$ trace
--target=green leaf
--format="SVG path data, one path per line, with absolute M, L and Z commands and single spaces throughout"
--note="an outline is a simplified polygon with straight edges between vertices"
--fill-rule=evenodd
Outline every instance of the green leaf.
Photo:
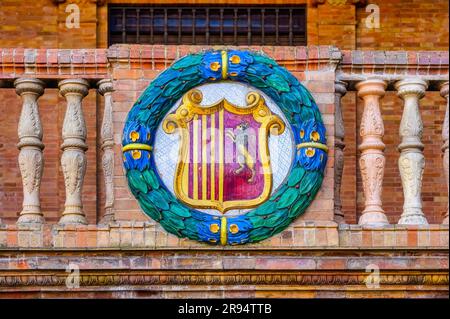
M 256 208 L 252 211 L 248 213 L 247 214 L 248 217 L 257 216 L 261 216 L 270 214 L 274 211 L 275 211 L 277 207 L 277 203 L 273 201 L 267 201 L 267 202 L 260 206 Z
M 140 172 L 136 170 L 129 170 L 127 173 L 128 180 L 130 187 L 131 187 L 138 190 L 143 193 L 146 193 L 148 190 L 147 186 Z
M 302 107 L 301 110 L 301 118 L 305 121 L 310 119 L 314 119 L 315 117 L 315 113 L 316 113 L 313 108 L 309 107 Z
M 195 65 L 200 64 L 202 60 L 202 55 L 198 54 L 194 54 L 196 55 L 189 55 L 182 58 L 176 61 L 172 66 L 172 68 L 176 70 L 181 69 L 182 69 Z
M 277 65 L 277 63 L 272 59 L 268 57 L 263 55 L 255 54 L 253 57 L 255 61 L 255 62 L 262 63 L 268 65 Z
M 170 208 L 171 212 L 181 217 L 190 217 L 191 215 L 189 209 L 186 207 L 174 202 L 175 203 L 171 203 Z
M 179 93 L 180 86 L 182 85 L 181 81 L 177 80 L 175 80 L 166 85 L 163 91 L 162 95 L 165 97 L 169 97 L 174 95 L 177 93 Z
M 192 66 L 194 67 L 185 68 L 180 74 L 180 79 L 191 80 L 193 79 L 191 78 L 198 76 L 199 72 L 199 70 L 198 66 Z
M 162 211 L 163 220 L 162 218 L 161 223 L 162 225 L 166 225 L 173 228 L 178 231 L 178 230 L 186 228 L 183 222 L 178 216 L 174 216 L 170 211 Z
M 276 74 L 271 74 L 271 75 L 267 77 L 267 81 L 269 84 L 270 85 L 275 88 L 279 91 L 284 92 L 289 92 L 290 90 L 290 88 L 288 82 L 282 77 Z
M 270 236 L 274 236 L 276 234 L 280 232 L 288 226 L 292 221 L 292 219 L 288 218 L 287 218 L 282 221 L 282 222 L 278 224 L 270 234 Z
M 250 81 L 252 85 L 256 87 L 261 88 L 267 87 L 267 84 L 263 81 L 261 77 L 247 73 L 247 79 Z
M 174 201 L 175 200 L 170 192 L 167 191 L 163 188 L 159 188 L 158 191 L 161 196 L 170 204 L 170 202 Z
M 288 114 L 293 112 L 296 113 L 300 113 L 301 109 L 301 105 L 299 100 L 294 97 L 296 96 L 289 94 L 284 94 L 282 97 L 283 106 L 286 106 L 286 110 L 285 113 L 289 113 Z
M 271 228 L 276 226 L 277 225 L 287 217 L 287 210 L 282 210 L 278 211 L 275 211 L 265 216 L 261 216 L 250 218 L 250 220 L 253 224 L 254 228 L 267 227 Z
M 159 221 L 162 217 L 159 211 L 153 203 L 147 200 L 145 196 L 142 196 L 140 202 L 140 204 L 146 214 L 156 221 Z
M 265 221 L 265 226 L 268 227 L 272 227 L 272 228 L 276 227 L 287 218 L 288 214 L 288 210 L 287 209 L 283 209 L 283 210 L 278 211 L 271 214 Z
M 317 186 L 321 184 L 322 178 L 322 174 L 318 171 L 308 171 L 303 178 L 302 181 L 299 191 L 302 194 L 312 193 L 315 188 L 317 191 Z
M 155 190 L 148 193 L 148 199 L 157 207 L 163 210 L 168 210 L 170 206 L 166 200 L 158 191 Z
M 288 207 L 294 202 L 299 194 L 298 190 L 295 188 L 289 188 L 282 194 L 277 204 L 277 208 L 280 209 Z
M 300 182 L 303 177 L 305 173 L 305 170 L 301 167 L 295 167 L 291 172 L 289 176 L 287 185 L 290 187 L 294 187 L 295 186 Z
M 258 227 L 260 228 L 255 228 L 249 232 L 249 237 L 251 242 L 258 242 L 265 239 L 269 237 L 271 231 L 270 228 L 266 227 Z
M 160 185 L 155 173 L 154 172 L 153 170 L 145 170 L 142 174 L 144 179 L 147 183 L 153 189 L 158 189 Z
M 309 204 L 310 201 L 309 200 L 308 196 L 302 195 L 298 197 L 298 199 L 293 205 L 290 210 L 289 215 L 290 218 L 294 218 L 296 217 L 304 211 Z
M 304 88 L 300 88 L 299 91 L 302 97 L 302 100 L 305 105 L 311 107 L 312 103 L 311 102 L 311 98 L 309 94 L 307 94 L 307 92 Z

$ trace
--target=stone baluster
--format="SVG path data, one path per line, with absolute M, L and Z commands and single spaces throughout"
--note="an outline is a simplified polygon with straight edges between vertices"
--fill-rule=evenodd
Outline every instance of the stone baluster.
M 369 79 L 356 84 L 356 88 L 358 92 L 358 96 L 362 98 L 364 102 L 364 109 L 360 129 L 360 134 L 362 138 L 362 143 L 358 146 L 361 153 L 360 161 L 359 161 L 363 185 L 363 189 L 365 198 L 365 207 L 359 220 L 359 225 L 374 226 L 381 226 L 389 224 L 387 218 L 382 207 L 382 202 L 381 198 L 385 164 L 385 157 L 384 153 L 385 145 L 382 140 L 384 133 L 384 127 L 380 109 L 380 99 L 384 96 L 387 85 L 385 81 L 378 79 Z
M 344 162 L 344 153 L 343 151 L 345 147 L 344 139 L 345 133 L 344 124 L 342 114 L 341 101 L 342 97 L 346 94 L 347 90 L 347 83 L 340 81 L 336 81 L 335 84 L 335 160 L 334 173 L 335 177 L 334 186 L 334 220 L 338 223 L 345 223 L 344 216 L 342 211 L 341 194 L 341 184 L 343 172 Z
M 86 126 L 82 110 L 82 99 L 88 94 L 89 86 L 88 82 L 83 79 L 67 79 L 59 82 L 60 93 L 67 100 L 67 107 L 63 124 L 62 134 L 63 142 L 61 146 L 63 153 L 61 159 L 61 163 L 65 182 L 66 198 L 64 211 L 60 220 L 60 224 L 87 224 L 82 205 L 82 189 L 86 168 L 86 157 L 85 152 L 88 148 L 86 142 Z
M 40 80 L 31 78 L 19 78 L 14 83 L 17 94 L 21 96 L 23 103 L 18 126 L 18 130 L 19 142 L 17 146 L 20 150 L 18 159 L 23 185 L 23 203 L 21 212 L 17 222 L 19 224 L 27 224 L 31 223 L 42 224 L 44 220 L 40 205 L 40 187 L 44 164 L 43 152 L 44 146 L 42 142 L 43 132 L 40 119 L 37 100 L 44 92 L 45 83 Z
M 100 223 L 104 224 L 114 220 L 113 204 L 114 202 L 113 172 L 114 168 L 114 153 L 113 148 L 114 144 L 113 137 L 113 120 L 112 116 L 113 108 L 112 96 L 113 88 L 112 82 L 109 78 L 98 82 L 98 92 L 104 96 L 104 111 L 101 132 L 101 147 L 103 151 L 102 164 L 105 182 L 105 213 Z
M 401 179 L 403 188 L 404 198 L 403 212 L 398 224 L 407 225 L 426 225 L 428 223 L 422 210 L 422 200 L 421 195 L 423 171 L 425 166 L 425 159 L 423 153 L 424 146 L 421 140 L 423 132 L 423 125 L 419 109 L 419 101 L 425 94 L 428 84 L 424 81 L 420 79 L 406 79 L 396 83 L 395 86 L 399 96 L 404 100 L 404 109 L 400 125 L 400 131 L 401 142 L 398 147 L 400 154 L 398 162 Z
M 445 116 L 442 129 L 442 136 L 443 144 L 442 148 L 443 156 L 443 162 L 444 174 L 447 185 L 447 189 L 449 192 L 449 83 L 448 81 L 440 85 L 440 92 L 441 96 L 445 98 L 447 103 L 446 108 Z M 447 204 L 447 210 L 442 224 L 449 224 L 449 210 Z

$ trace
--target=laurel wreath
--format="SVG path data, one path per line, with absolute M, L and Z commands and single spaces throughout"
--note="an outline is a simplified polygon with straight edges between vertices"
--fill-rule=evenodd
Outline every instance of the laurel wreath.
M 136 102 L 128 114 L 123 135 L 123 159 L 129 188 L 146 214 L 159 223 L 167 231 L 177 236 L 212 244 L 232 245 L 258 242 L 279 233 L 307 209 L 320 188 L 327 159 L 325 131 L 320 112 L 313 98 L 306 88 L 289 72 L 267 56 L 254 52 L 234 50 L 208 51 L 188 55 L 176 61 L 150 84 Z M 225 79 L 249 84 L 267 94 L 282 110 L 291 127 L 296 145 L 296 153 L 290 174 L 277 191 L 264 203 L 243 215 L 229 217 L 212 215 L 190 208 L 183 204 L 168 190 L 157 173 L 152 152 L 155 134 L 159 124 L 177 100 L 191 89 L 202 84 L 218 82 Z

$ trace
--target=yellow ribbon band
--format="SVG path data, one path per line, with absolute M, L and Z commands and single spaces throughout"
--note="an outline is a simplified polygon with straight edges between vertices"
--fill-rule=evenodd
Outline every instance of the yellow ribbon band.
M 222 64 L 222 78 L 224 81 L 227 77 L 228 69 L 228 58 L 227 51 L 223 50 L 222 52 L 221 50 Z
M 328 152 L 328 148 L 325 144 L 314 142 L 305 142 L 307 143 L 303 143 L 297 144 L 297 149 L 306 148 L 316 148 L 326 151 L 324 152 Z
M 220 240 L 222 245 L 227 245 L 227 219 L 226 217 L 222 217 L 221 220 L 220 238 Z
M 145 150 L 150 151 L 152 150 L 152 146 L 146 144 L 136 143 L 131 143 L 133 144 L 128 144 L 124 146 L 123 146 L 122 150 L 123 152 L 131 150 Z

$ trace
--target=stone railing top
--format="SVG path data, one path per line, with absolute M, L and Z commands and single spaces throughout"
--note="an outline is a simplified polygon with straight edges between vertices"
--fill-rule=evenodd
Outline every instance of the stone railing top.
M 97 80 L 109 77 L 112 65 L 122 68 L 156 70 L 164 70 L 175 60 L 187 54 L 204 50 L 224 48 L 219 46 L 159 45 L 114 45 L 106 49 L 44 49 L 0 48 L 0 84 L 8 86 L 10 80 L 20 77 L 27 76 L 45 79 L 58 79 L 71 78 L 75 76 L 93 80 Z M 236 48 L 261 52 L 270 56 L 291 71 L 311 71 L 337 69 L 337 79 L 344 81 L 359 81 L 373 76 L 388 80 L 396 80 L 409 76 L 419 76 L 425 80 L 436 81 L 443 81 L 448 80 L 449 70 L 449 51 L 375 51 L 341 50 L 332 46 L 243 46 L 237 47 L 227 46 L 227 48 Z
M 108 50 L 108 61 L 112 63 L 129 63 L 131 67 L 144 65 L 152 60 L 152 65 L 154 69 L 164 68 L 177 59 L 188 54 L 208 50 L 234 49 L 254 51 L 264 53 L 275 59 L 278 63 L 287 67 L 288 69 L 296 71 L 315 70 L 331 66 L 336 66 L 342 58 L 342 55 L 338 48 L 331 46 L 232 46 L 212 46 L 180 45 L 113 45 Z
M 78 77 L 89 79 L 102 79 L 108 77 L 107 56 L 107 49 L 36 49 L 9 48 L 0 48 L 0 79 L 11 79 L 19 77 L 37 77 L 43 79 L 60 79 Z
M 363 80 L 369 77 L 378 77 L 384 80 L 399 80 L 408 77 L 419 77 L 424 80 L 435 81 L 443 81 L 448 80 L 449 74 L 449 51 L 377 51 L 343 50 L 342 53 L 342 60 L 339 66 L 337 78 L 342 81 L 358 81 Z

